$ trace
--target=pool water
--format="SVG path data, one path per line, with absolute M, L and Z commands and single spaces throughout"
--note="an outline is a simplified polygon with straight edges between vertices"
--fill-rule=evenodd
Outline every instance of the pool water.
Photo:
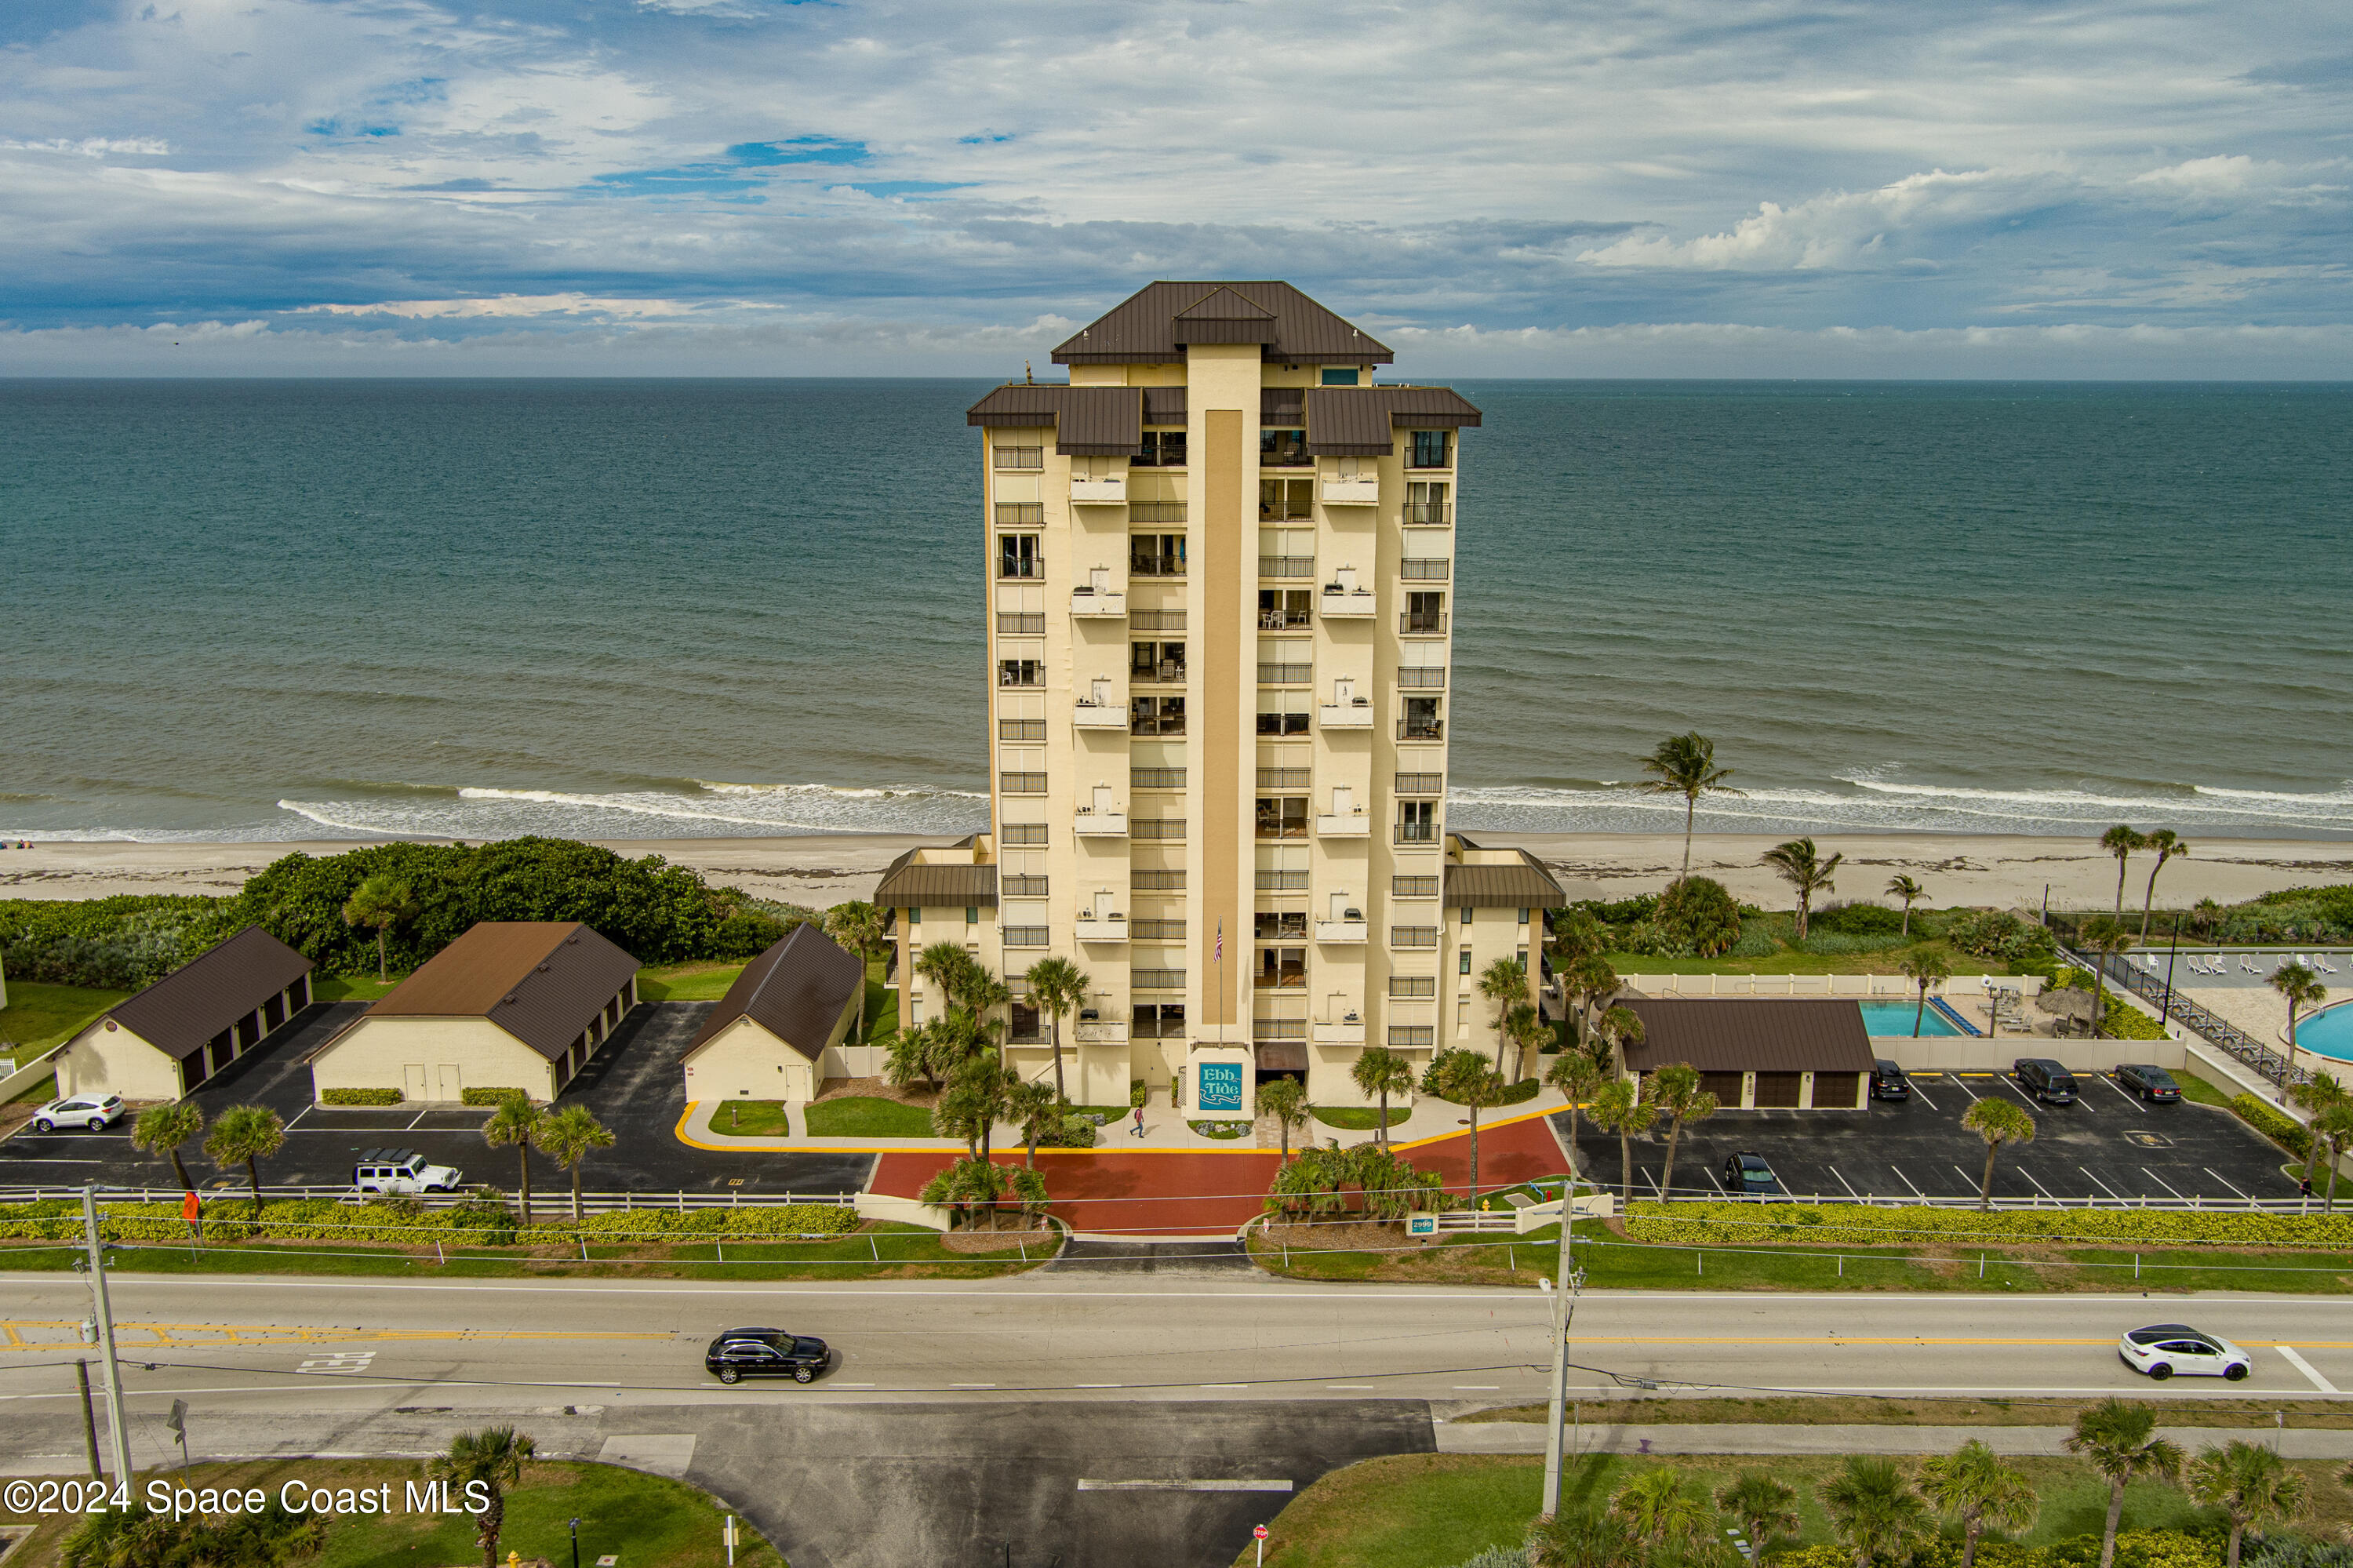
M 2299 1049 L 2340 1061 L 2353 1062 L 2353 1002 L 2341 1002 L 2298 1020 L 2295 1042 Z
M 1918 1007 L 1916 1001 L 1863 1001 L 1857 1003 L 1862 1012 L 1867 1033 L 1873 1036 L 1913 1036 Z M 1919 1033 L 1923 1036 L 1955 1036 L 1962 1033 L 1932 1004 L 1919 1021 Z

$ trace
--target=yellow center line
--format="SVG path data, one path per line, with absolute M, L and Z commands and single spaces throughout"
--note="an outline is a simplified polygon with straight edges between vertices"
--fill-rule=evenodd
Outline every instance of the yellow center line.
M 423 1340 L 671 1340 L 675 1335 L 656 1331 L 444 1330 L 438 1330 L 338 1329 L 320 1326 L 132 1323 L 116 1325 L 122 1340 L 133 1349 L 195 1349 L 290 1343 Z M 63 1320 L 0 1320 L 0 1351 L 54 1350 L 59 1342 L 79 1342 L 79 1323 Z M 43 1330 L 73 1334 L 73 1341 L 26 1340 L 20 1330 Z

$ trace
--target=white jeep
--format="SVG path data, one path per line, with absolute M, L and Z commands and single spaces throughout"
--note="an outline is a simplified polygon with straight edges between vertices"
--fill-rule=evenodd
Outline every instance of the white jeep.
M 392 1195 L 413 1195 L 429 1192 L 455 1191 L 462 1181 L 459 1169 L 427 1163 L 422 1156 L 407 1150 L 373 1150 L 363 1152 L 354 1168 L 354 1187 L 359 1192 Z

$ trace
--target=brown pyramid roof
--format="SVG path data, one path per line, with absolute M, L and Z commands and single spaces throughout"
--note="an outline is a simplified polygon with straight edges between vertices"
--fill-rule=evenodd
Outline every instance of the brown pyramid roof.
M 472 927 L 371 1006 L 364 1017 L 485 1017 L 552 1061 L 564 1055 L 609 999 L 625 988 L 639 966 L 633 957 L 582 922 L 482 922 Z
M 1173 363 L 1183 359 L 1187 344 L 1261 344 L 1265 360 L 1282 363 L 1393 364 L 1394 352 L 1288 283 L 1278 281 L 1162 281 L 1150 283 L 1059 346 L 1050 355 L 1056 364 Z

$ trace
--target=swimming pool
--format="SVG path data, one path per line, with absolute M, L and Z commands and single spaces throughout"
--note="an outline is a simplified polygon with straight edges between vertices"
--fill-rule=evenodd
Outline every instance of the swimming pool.
M 2295 1041 L 2298 1049 L 2339 1061 L 2353 1062 L 2353 1002 L 2339 1002 L 2299 1020 L 2296 1027 Z
M 1862 1012 L 1867 1033 L 1873 1036 L 1913 1036 L 1918 1008 L 1917 1001 L 1862 1001 L 1857 1003 Z M 1957 1036 L 1962 1033 L 1932 1001 L 1919 1019 L 1919 1033 L 1923 1036 Z

